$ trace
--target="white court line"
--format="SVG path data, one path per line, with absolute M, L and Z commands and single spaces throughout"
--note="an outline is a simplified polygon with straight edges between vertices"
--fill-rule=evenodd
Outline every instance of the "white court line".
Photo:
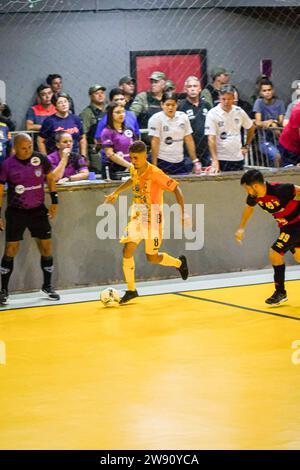
M 173 279 L 137 282 L 136 286 L 140 296 L 201 290 L 248 285 L 267 283 L 273 282 L 273 269 L 266 269 L 262 270 L 215 274 L 190 277 L 186 282 L 180 279 Z M 101 286 L 87 287 L 57 291 L 61 297 L 60 301 L 51 301 L 47 299 L 43 299 L 39 292 L 25 293 L 10 295 L 8 306 L 0 306 L 0 311 L 4 311 L 21 308 L 51 306 L 99 300 L 100 291 L 108 287 L 108 285 L 103 285 Z M 289 266 L 286 271 L 286 280 L 300 280 L 300 270 L 299 266 Z M 115 284 L 114 288 L 124 291 L 126 288 L 126 284 Z

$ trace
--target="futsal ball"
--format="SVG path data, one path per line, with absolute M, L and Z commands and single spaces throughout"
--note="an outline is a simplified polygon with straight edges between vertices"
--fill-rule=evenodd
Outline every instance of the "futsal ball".
M 109 306 L 115 306 L 118 304 L 119 304 L 120 299 L 120 295 L 118 291 L 114 288 L 109 287 L 102 291 L 100 295 L 100 299 L 103 304 L 108 307 Z

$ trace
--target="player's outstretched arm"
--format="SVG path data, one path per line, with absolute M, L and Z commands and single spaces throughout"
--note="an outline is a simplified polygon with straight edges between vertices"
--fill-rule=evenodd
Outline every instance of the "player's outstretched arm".
M 177 185 L 174 191 L 177 203 L 180 205 L 181 211 L 181 216 L 182 224 L 185 225 L 185 224 L 189 225 L 189 217 L 186 213 L 185 215 L 184 204 L 184 197 L 179 185 Z
M 253 213 L 254 209 L 254 207 L 247 205 L 246 206 L 243 212 L 241 221 L 238 229 L 235 233 L 235 237 L 237 241 L 237 242 L 241 243 L 244 237 L 245 229 L 246 226 Z
M 132 187 L 132 180 L 131 178 L 129 179 L 118 187 L 115 191 L 105 197 L 104 203 L 114 203 L 120 194 L 125 191 L 131 187 Z

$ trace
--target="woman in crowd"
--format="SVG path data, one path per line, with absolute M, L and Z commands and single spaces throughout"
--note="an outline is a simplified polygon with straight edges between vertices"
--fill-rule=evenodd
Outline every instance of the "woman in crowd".
M 56 132 L 55 138 L 57 150 L 49 155 L 47 157 L 51 164 L 53 174 L 56 182 L 61 183 L 84 180 L 88 178 L 89 173 L 85 159 L 79 153 L 72 152 L 73 144 L 73 139 L 71 135 L 64 131 Z
M 107 113 L 107 125 L 103 130 L 101 134 L 100 139 L 104 152 L 102 155 L 102 170 L 104 178 L 118 179 L 117 173 L 130 169 L 129 146 L 139 137 L 134 134 L 132 129 L 126 127 L 124 123 L 125 117 L 125 107 L 113 102 L 108 108 Z
M 48 154 L 53 153 L 56 149 L 56 145 L 55 136 L 56 132 L 63 130 L 72 135 L 73 141 L 73 148 L 74 152 L 79 152 L 82 156 L 87 157 L 87 144 L 86 137 L 83 131 L 83 127 L 80 118 L 76 115 L 70 112 L 70 105 L 67 94 L 61 93 L 55 98 L 54 103 L 56 110 L 56 114 L 48 117 L 44 120 L 37 140 L 38 148 L 41 153 Z

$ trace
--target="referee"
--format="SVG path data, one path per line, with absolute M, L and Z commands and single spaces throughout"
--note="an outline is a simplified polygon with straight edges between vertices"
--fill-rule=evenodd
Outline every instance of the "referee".
M 5 229 L 6 237 L 5 251 L 1 263 L 1 278 L 2 288 L 0 292 L 0 305 L 6 305 L 8 301 L 8 285 L 13 269 L 14 258 L 18 252 L 20 240 L 22 240 L 24 231 L 28 228 L 32 237 L 36 238 L 37 245 L 41 255 L 41 266 L 44 278 L 42 289 L 43 294 L 50 300 L 59 300 L 59 296 L 54 290 L 51 283 L 53 268 L 51 233 L 51 228 L 48 218 L 52 218 L 56 215 L 58 202 L 55 181 L 51 169 L 50 161 L 40 153 L 33 151 L 33 143 L 31 137 L 25 133 L 18 133 L 14 140 L 14 154 L 3 162 L 0 172 L 0 211 L 2 206 L 4 189 L 4 185 L 7 184 L 6 228 L 0 213 L 0 231 Z M 47 210 L 44 204 L 44 182 L 45 178 L 50 192 L 51 204 Z

